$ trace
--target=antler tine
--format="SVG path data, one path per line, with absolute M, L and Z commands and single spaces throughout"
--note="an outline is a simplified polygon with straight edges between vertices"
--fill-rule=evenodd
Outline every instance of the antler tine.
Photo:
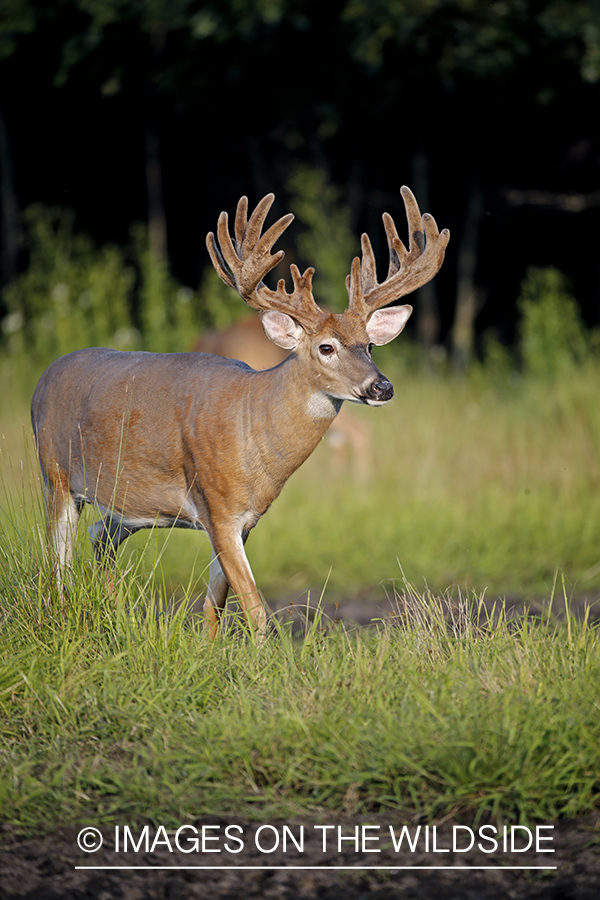
M 236 286 L 235 281 L 228 269 L 227 264 L 217 245 L 213 232 L 208 232 L 206 239 L 206 243 L 209 254 L 214 267 L 220 278 L 229 286 L 235 289 Z M 221 217 L 225 216 L 225 222 L 227 228 L 227 213 L 222 213 L 219 219 L 219 225 L 221 221 Z
M 361 237 L 362 260 L 358 257 L 354 257 L 351 268 L 351 272 L 346 278 L 346 286 L 349 297 L 349 311 L 353 314 L 358 316 L 366 322 L 371 311 L 365 302 L 365 295 L 377 285 L 375 258 L 368 235 L 364 234 Z
M 362 255 L 361 271 L 362 297 L 358 298 L 355 289 L 350 299 L 350 310 L 367 318 L 376 310 L 389 304 L 422 286 L 434 277 L 441 266 L 450 235 L 446 228 L 440 233 L 432 216 L 426 213 L 422 217 L 415 197 L 407 186 L 402 186 L 401 193 L 406 211 L 409 234 L 408 251 L 398 235 L 393 219 L 386 213 L 382 215 L 389 248 L 389 263 L 387 277 L 380 285 L 377 281 L 374 256 L 369 238 L 364 234 L 361 239 Z M 354 279 L 350 278 L 349 288 Z
M 271 246 L 289 225 L 294 217 L 290 214 L 279 219 L 259 241 L 260 231 L 274 198 L 272 194 L 262 199 L 247 223 L 247 198 L 242 197 L 238 204 L 235 222 L 236 247 L 230 237 L 228 216 L 225 211 L 220 214 L 217 228 L 218 246 L 212 231 L 206 236 L 207 247 L 215 269 L 224 282 L 238 291 L 241 297 L 251 306 L 255 306 L 253 294 L 265 275 L 284 257 L 284 250 L 270 255 Z M 259 243 L 260 253 L 253 252 Z
M 288 304 L 301 313 L 304 298 L 312 298 L 312 280 L 315 270 L 312 266 L 308 268 L 302 274 L 295 264 L 291 264 L 290 270 L 294 287 L 291 295 L 287 292 L 284 278 L 280 279 L 277 286 L 277 290 L 269 293 L 282 298 L 286 298 Z M 324 315 L 313 300 L 314 305 L 319 312 Z
M 274 201 L 275 197 L 273 193 L 270 193 L 261 200 L 253 211 L 247 224 L 245 222 L 245 212 L 247 209 L 247 198 L 243 197 L 242 200 L 245 200 L 244 215 L 244 231 L 240 243 L 240 249 L 243 250 L 243 255 L 248 256 L 254 249 L 261 238 L 261 232 L 268 213 Z M 278 225 L 285 219 L 285 224 L 277 236 L 272 239 L 268 249 L 270 250 L 277 238 L 288 226 L 293 219 L 293 215 L 290 214 L 274 224 L 264 236 L 265 237 Z
M 244 195 L 240 199 L 236 208 L 235 231 L 237 250 L 240 252 L 247 225 L 248 198 Z
M 388 243 L 389 259 L 387 279 L 398 272 L 405 260 L 408 258 L 409 254 L 400 238 L 399 238 L 395 224 L 391 216 L 386 212 L 383 213 L 383 221 Z
M 363 244 L 363 266 L 360 257 L 354 257 L 352 261 L 351 272 L 346 278 L 346 286 L 349 296 L 349 311 L 354 314 L 359 316 L 366 321 L 370 313 L 369 309 L 365 303 L 364 296 L 364 286 L 365 272 L 363 267 L 365 259 L 368 253 Z M 370 252 L 369 262 L 373 263 L 372 273 L 376 284 L 374 257 L 367 235 L 361 237 L 366 238 Z M 368 274 L 371 271 L 366 266 Z
M 275 222 L 265 233 L 260 235 L 266 218 L 274 200 L 274 194 L 268 194 L 258 204 L 247 220 L 248 200 L 243 196 L 238 203 L 234 225 L 235 245 L 230 235 L 227 213 L 223 212 L 219 217 L 217 231 L 218 245 L 212 232 L 207 235 L 207 247 L 215 269 L 224 282 L 235 289 L 248 305 L 260 311 L 275 310 L 291 315 L 308 331 L 315 332 L 327 316 L 316 304 L 312 295 L 312 277 L 314 269 L 307 269 L 302 276 L 296 266 L 292 265 L 291 272 L 294 286 L 291 294 L 286 291 L 284 279 L 280 280 L 275 291 L 269 289 L 262 281 L 266 274 L 278 264 L 284 255 L 283 249 L 271 254 L 274 244 L 295 217 L 289 213 Z
M 365 294 L 372 290 L 377 285 L 376 264 L 374 254 L 370 240 L 367 234 L 362 234 L 361 239 L 362 263 L 361 267 L 362 283 L 362 289 Z
M 405 184 L 400 190 L 404 203 L 407 219 L 409 234 L 409 254 L 410 258 L 417 257 L 424 251 L 425 239 L 422 224 L 422 219 L 419 207 L 413 193 Z

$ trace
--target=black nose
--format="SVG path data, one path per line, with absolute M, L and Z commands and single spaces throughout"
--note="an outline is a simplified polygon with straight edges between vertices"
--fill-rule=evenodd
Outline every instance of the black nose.
M 382 379 L 372 383 L 367 390 L 367 394 L 371 399 L 383 402 L 392 398 L 394 392 L 393 385 L 386 379 Z

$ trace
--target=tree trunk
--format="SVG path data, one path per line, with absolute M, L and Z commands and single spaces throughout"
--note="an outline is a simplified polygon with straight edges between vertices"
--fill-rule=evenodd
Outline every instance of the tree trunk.
M 478 241 L 480 225 L 484 210 L 482 193 L 476 180 L 472 179 L 469 184 L 464 227 L 458 250 L 458 279 L 455 314 L 451 334 L 453 368 L 461 372 L 466 370 L 473 353 L 475 333 L 475 320 L 481 306 L 475 281 Z
M 146 176 L 149 246 L 152 256 L 162 262 L 167 263 L 168 259 L 167 232 L 166 214 L 164 205 L 162 169 L 158 136 L 156 125 L 154 121 L 147 121 L 145 134 Z
M 168 260 L 167 224 L 163 192 L 163 177 L 156 111 L 158 90 L 157 85 L 160 69 L 160 65 L 166 43 L 167 29 L 162 25 L 156 25 L 150 34 L 150 47 L 152 64 L 147 83 L 147 106 L 145 136 L 145 166 L 147 197 L 147 206 L 150 253 L 156 260 L 166 264 Z
M 431 281 L 418 290 L 416 308 L 416 318 L 417 338 L 425 347 L 429 351 L 438 340 L 440 328 L 440 318 L 435 281 Z M 415 194 L 422 213 L 429 210 L 429 160 L 423 152 L 416 152 L 412 160 L 412 175 Z
M 1 248 L 0 261 L 0 285 L 6 285 L 16 276 L 19 245 L 19 213 L 18 202 L 14 184 L 12 161 L 9 142 L 8 131 L 2 108 L 0 104 L 0 244 Z

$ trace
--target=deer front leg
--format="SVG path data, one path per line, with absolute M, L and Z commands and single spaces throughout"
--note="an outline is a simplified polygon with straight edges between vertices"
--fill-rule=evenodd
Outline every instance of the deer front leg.
M 88 531 L 97 561 L 104 567 L 113 567 L 116 559 L 116 552 L 120 544 L 129 536 L 140 530 L 140 528 L 132 525 L 125 525 L 122 519 L 117 515 L 107 513 L 103 519 L 90 526 Z
M 104 518 L 90 526 L 88 530 L 97 562 L 101 568 L 105 585 L 109 594 L 115 594 L 114 569 L 118 547 L 127 537 L 141 529 L 132 525 L 126 526 L 119 516 L 106 513 Z
M 248 535 L 247 530 L 242 533 L 228 529 L 213 529 L 211 536 L 213 555 L 211 561 L 208 592 L 204 608 L 211 637 L 215 637 L 221 612 L 225 604 L 229 586 L 233 592 L 247 621 L 254 634 L 260 637 L 264 636 L 266 628 L 266 615 L 244 548 Z
M 209 573 L 209 581 L 206 599 L 204 603 L 204 609 L 209 636 L 212 638 L 216 637 L 217 632 L 222 613 L 225 606 L 229 589 L 229 584 L 224 574 L 214 549 L 211 558 Z

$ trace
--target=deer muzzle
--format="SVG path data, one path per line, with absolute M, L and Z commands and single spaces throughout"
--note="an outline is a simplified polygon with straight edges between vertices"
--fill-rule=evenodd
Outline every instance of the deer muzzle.
M 389 401 L 393 396 L 394 392 L 393 385 L 384 377 L 376 380 L 370 384 L 366 391 L 366 394 L 369 400 L 381 403 Z

